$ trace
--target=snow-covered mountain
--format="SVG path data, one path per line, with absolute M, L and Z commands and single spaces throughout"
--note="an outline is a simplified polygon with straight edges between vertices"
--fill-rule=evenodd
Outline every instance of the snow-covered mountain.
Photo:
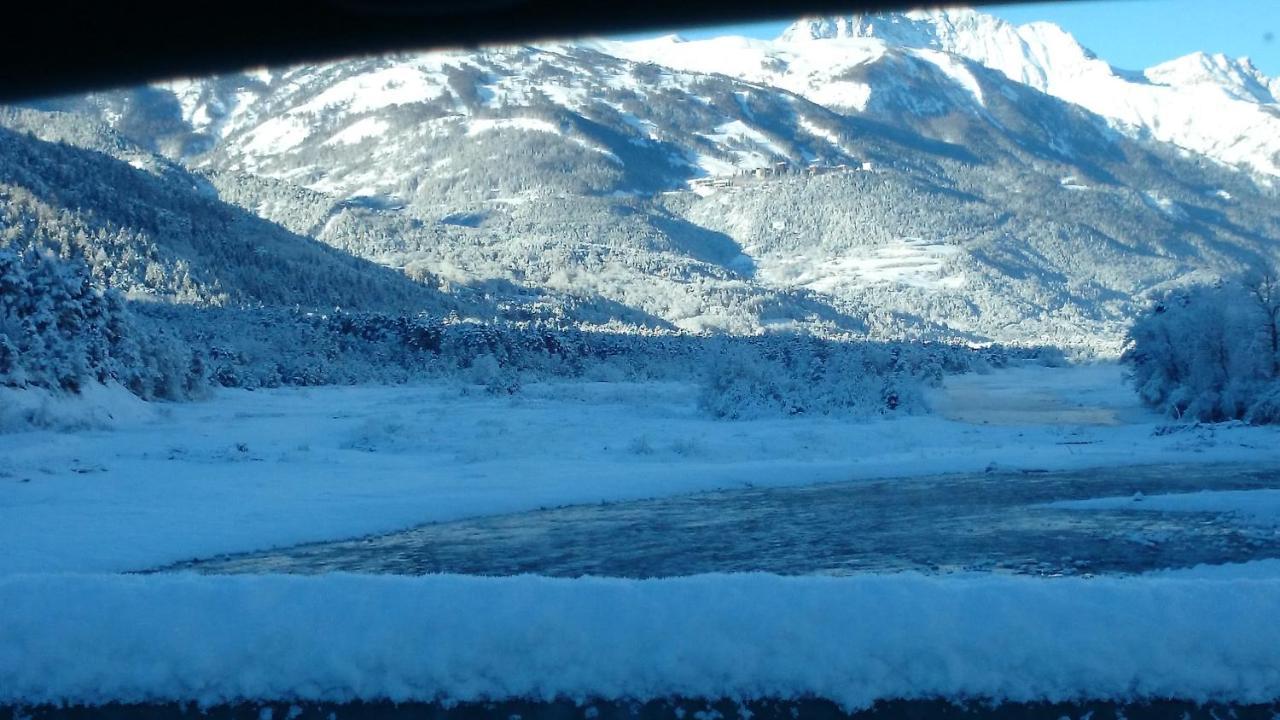
M 1277 220 L 1268 175 L 1279 174 L 1276 84 L 1244 61 L 1194 55 L 1138 74 L 1115 70 L 1051 24 L 1015 26 L 973 11 L 956 10 L 798 21 L 775 41 L 738 38 L 575 41 L 472 51 L 393 55 L 176 82 L 41 104 L 108 125 L 131 142 L 200 172 L 221 198 L 307 237 L 450 288 L 483 288 L 488 295 L 543 293 L 600 313 L 694 330 L 753 332 L 778 327 L 1114 348 L 1144 294 L 1172 283 L 1240 270 L 1276 256 Z
M 416 129 L 434 137 L 447 135 L 460 119 L 510 107 L 542 105 L 577 112 L 596 104 L 612 105 L 622 115 L 628 112 L 608 96 L 647 98 L 650 89 L 688 90 L 713 74 L 790 93 L 838 113 L 865 112 L 874 92 L 892 92 L 894 88 L 862 79 L 859 71 L 903 55 L 933 65 L 982 105 L 986 102 L 969 60 L 1017 82 L 1094 112 L 1130 134 L 1166 141 L 1219 161 L 1269 175 L 1280 174 L 1280 80 L 1261 73 L 1248 59 L 1195 53 L 1137 72 L 1113 68 L 1056 25 L 1042 21 L 1019 26 L 968 8 L 799 20 L 772 41 L 729 36 L 688 42 L 675 35 L 644 41 L 583 41 L 499 50 L 396 56 L 282 70 L 264 70 L 210 79 L 173 81 L 127 93 L 100 94 L 81 104 L 112 124 L 145 135 L 168 155 L 195 156 L 216 145 L 251 170 L 270 156 L 294 152 L 309 139 L 332 145 L 350 145 L 374 137 L 386 139 L 395 128 L 379 116 L 410 106 L 435 105 L 430 124 Z M 739 113 L 729 112 L 703 135 L 718 143 L 738 141 L 776 151 L 749 126 L 730 125 Z M 482 122 L 463 128 L 469 138 L 508 125 Z M 747 167 L 787 153 L 767 152 L 732 165 Z M 555 132 L 551 126 L 531 118 L 518 121 L 524 129 Z M 703 157 L 712 174 L 728 167 Z M 910 74 L 893 79 L 911 86 Z
M 1073 36 L 1052 23 L 1039 22 L 1018 26 L 972 10 L 959 9 L 806 20 L 795 23 L 782 34 L 777 45 L 805 44 L 874 47 L 880 45 L 936 51 L 973 60 L 1014 80 L 1097 113 L 1124 130 L 1169 142 L 1228 164 L 1239 165 L 1269 176 L 1280 175 L 1280 80 L 1263 75 L 1248 59 L 1196 53 L 1164 63 L 1138 73 L 1117 69 L 1079 44 Z
M 207 180 L 130 144 L 113 133 L 51 114 L 0 109 L 0 227 L 5 241 L 47 247 L 64 257 L 79 255 L 85 259 L 98 282 L 113 286 L 135 299 L 222 305 L 271 305 L 404 311 L 413 307 L 443 313 L 457 306 L 452 300 L 397 273 L 298 235 L 219 199 Z M 32 136 L 37 129 L 49 140 Z

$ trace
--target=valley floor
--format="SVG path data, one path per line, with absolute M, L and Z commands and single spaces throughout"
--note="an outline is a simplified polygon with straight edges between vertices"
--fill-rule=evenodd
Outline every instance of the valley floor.
M 1219 463 L 1280 464 L 1275 430 L 1240 425 L 1175 427 L 1138 406 L 1114 365 L 1063 368 L 1025 367 L 950 379 L 931 399 L 936 413 L 859 422 L 823 417 L 728 422 L 709 419 L 696 409 L 696 387 L 682 384 L 563 383 L 527 386 L 515 397 L 494 398 L 473 387 L 445 383 L 403 387 L 336 387 L 258 391 L 223 390 L 205 402 L 156 405 L 113 398 L 108 428 L 69 432 L 37 431 L 0 436 L 0 573 L 57 571 L 110 572 L 141 570 L 197 558 L 395 531 L 427 523 L 569 505 L 662 497 L 715 489 L 797 486 L 852 480 L 959 473 L 1025 473 L 1118 465 Z
M 595 699 L 829 700 L 851 710 L 885 699 L 1077 703 L 1082 700 L 1268 703 L 1280 697 L 1280 627 L 1273 620 L 1280 593 L 1277 481 L 1280 451 L 1273 428 L 1171 426 L 1136 405 L 1114 365 L 1023 367 L 951 379 L 930 398 L 935 413 L 858 422 L 828 418 L 717 422 L 699 413 L 691 385 L 566 383 L 526 386 L 517 396 L 496 398 L 461 384 L 220 392 L 206 402 L 153 406 L 110 393 L 47 408 L 46 418 L 97 428 L 0 434 L 0 706 L 23 718 L 32 703 L 284 702 L 570 700 L 590 719 Z M 196 564 L 194 569 L 247 575 L 121 574 L 190 560 L 309 543 L 322 544 Z M 565 577 L 365 574 L 439 572 L 536 572 Z M 330 542 L 432 523 L 421 530 L 346 543 Z M 354 571 L 303 577 L 279 572 Z

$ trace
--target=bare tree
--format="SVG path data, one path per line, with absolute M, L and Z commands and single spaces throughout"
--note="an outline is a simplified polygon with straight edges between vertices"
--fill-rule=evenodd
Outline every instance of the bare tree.
M 1248 279 L 1247 286 L 1254 303 L 1263 313 L 1266 323 L 1266 330 L 1270 353 L 1269 371 L 1271 379 L 1280 376 L 1280 280 L 1274 267 L 1269 265 Z

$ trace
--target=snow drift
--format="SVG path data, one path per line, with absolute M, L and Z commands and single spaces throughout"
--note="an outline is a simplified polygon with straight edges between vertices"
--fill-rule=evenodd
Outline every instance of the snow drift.
M 676 695 L 742 699 L 824 697 L 853 709 L 883 698 L 987 698 L 1012 701 L 1185 699 L 1260 702 L 1280 698 L 1280 580 L 1212 580 L 1143 577 L 1053 580 L 986 576 L 937 578 L 906 574 L 839 578 L 717 575 L 655 580 L 361 576 L 10 576 L 0 579 L 0 703 L 282 700 L 439 700 L 628 698 L 642 700 Z

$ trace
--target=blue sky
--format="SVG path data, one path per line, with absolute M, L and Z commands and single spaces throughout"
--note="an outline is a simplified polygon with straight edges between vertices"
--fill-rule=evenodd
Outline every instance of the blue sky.
M 1019 24 L 1039 20 L 1054 22 L 1073 34 L 1083 44 L 1114 65 L 1127 69 L 1141 69 L 1197 50 L 1225 53 L 1232 56 L 1249 56 L 1260 69 L 1272 76 L 1280 76 L 1280 0 L 1084 0 L 1084 1 L 988 7 L 982 10 Z M 735 34 L 764 38 L 773 38 L 789 23 L 772 22 L 675 31 L 690 38 Z M 637 37 L 647 37 L 664 33 L 652 33 Z

